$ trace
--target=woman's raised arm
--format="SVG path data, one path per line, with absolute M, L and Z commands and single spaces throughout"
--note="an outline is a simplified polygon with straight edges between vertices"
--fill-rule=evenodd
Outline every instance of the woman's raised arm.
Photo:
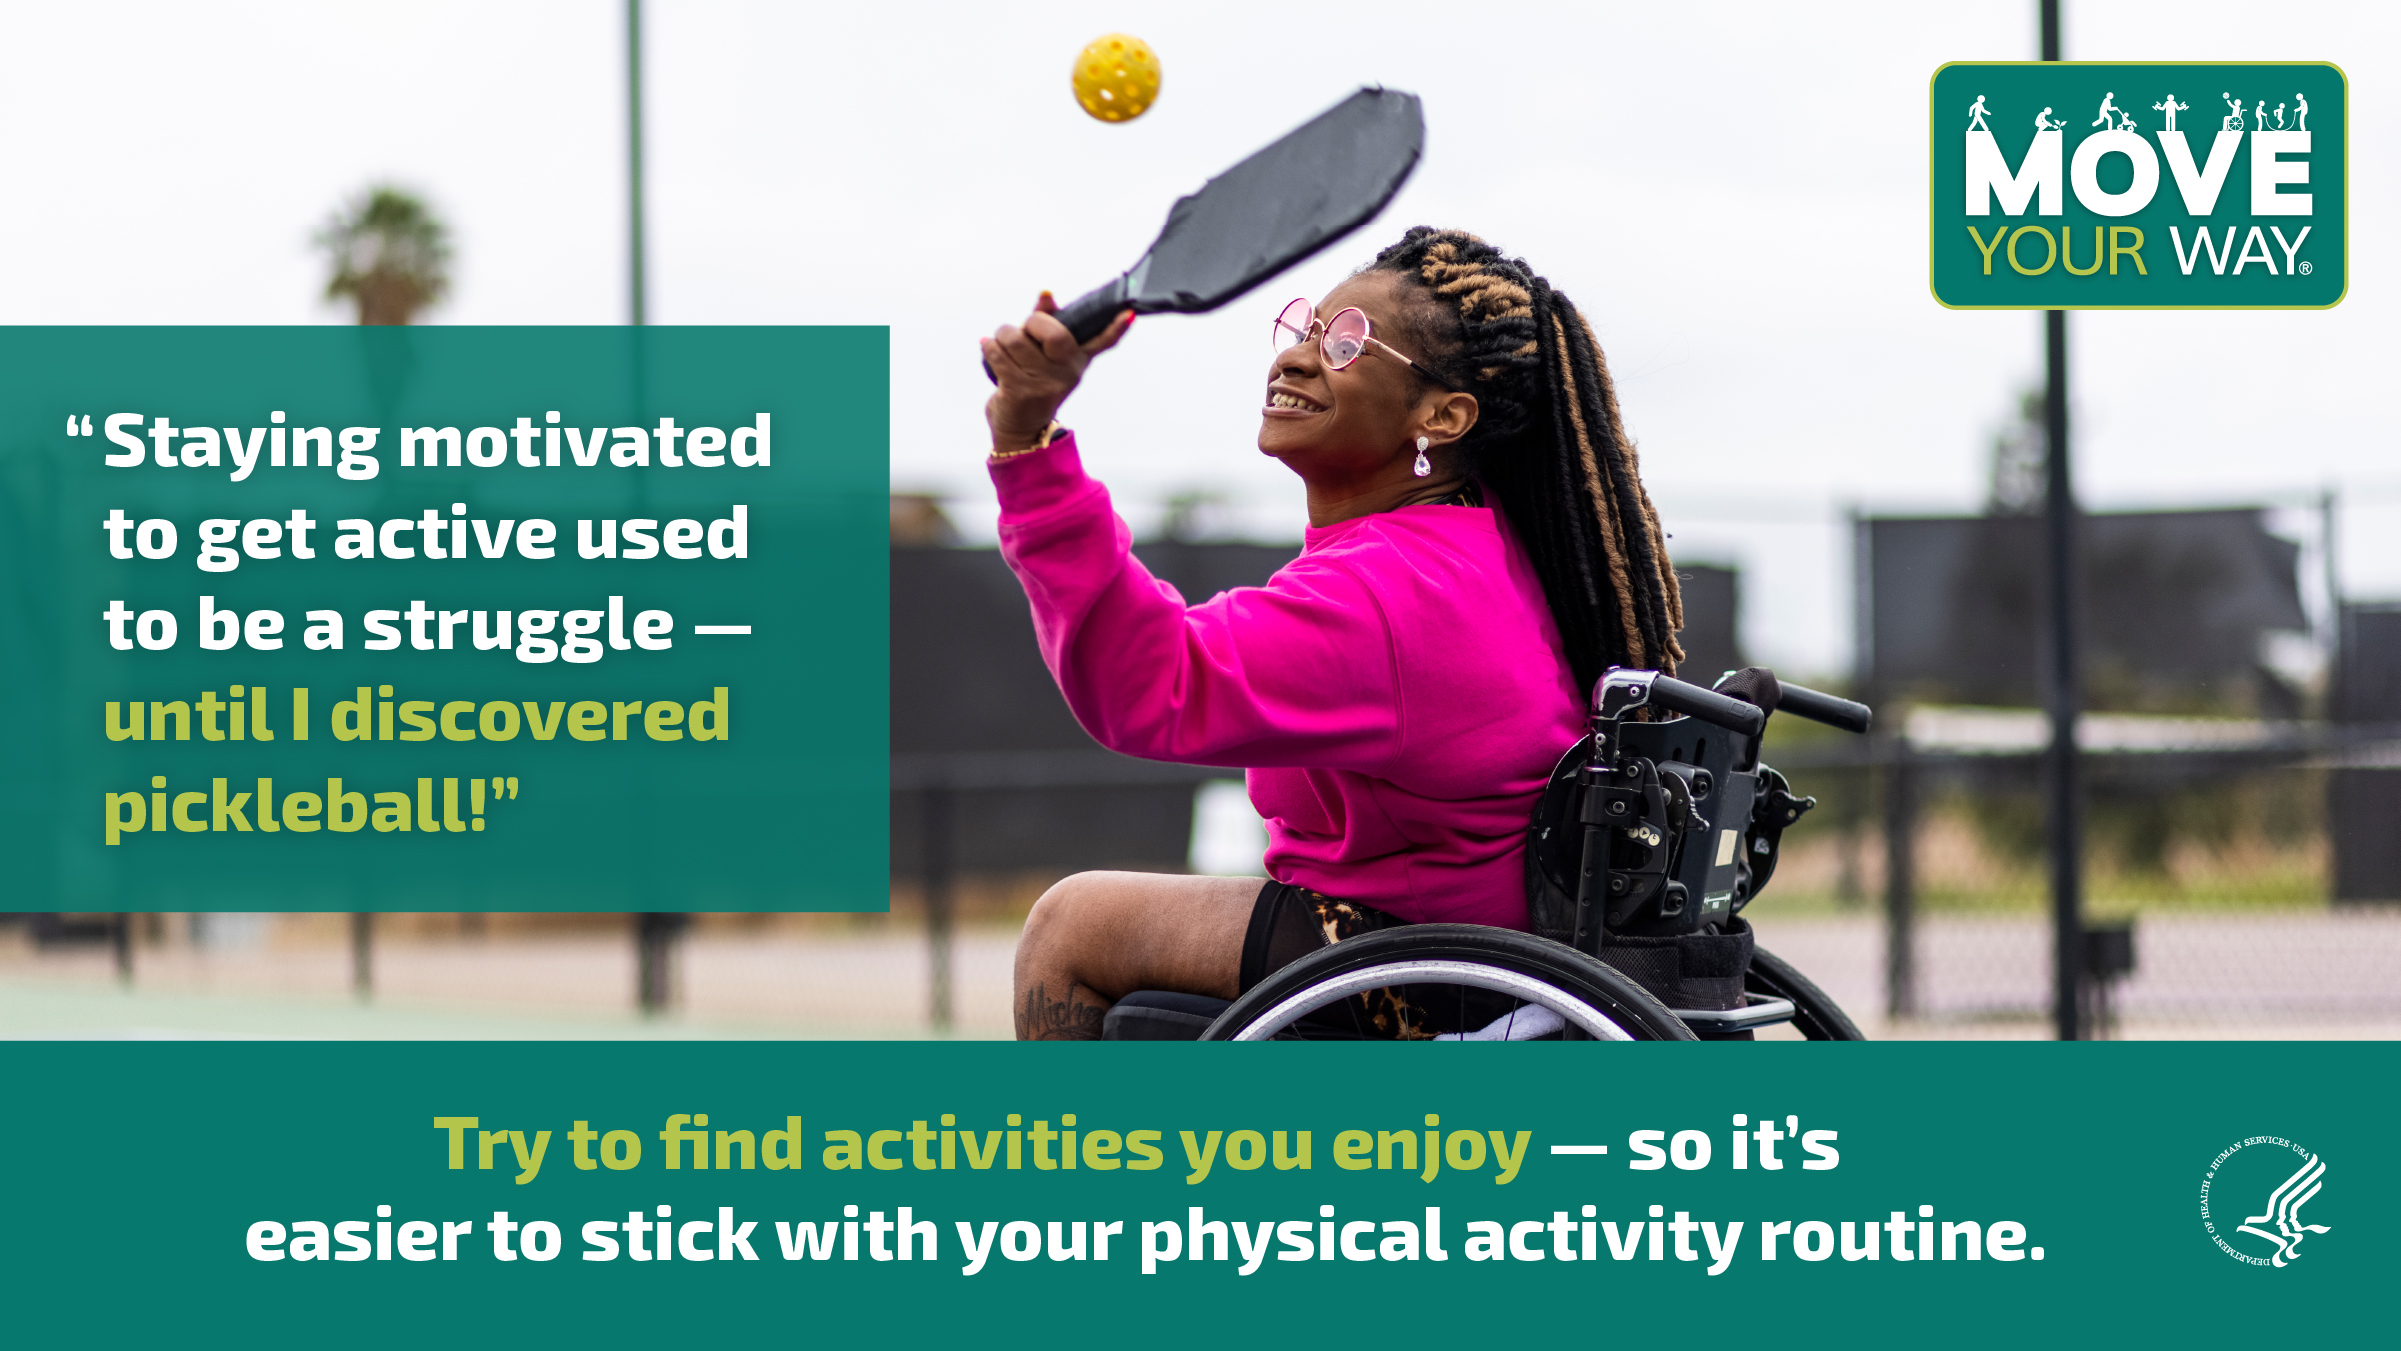
M 1133 325 L 1134 312 L 1125 310 L 1092 342 L 1079 345 L 1065 326 L 1053 317 L 1058 307 L 1052 294 L 1044 290 L 1023 325 L 1004 325 L 979 343 L 985 365 L 996 386 L 985 407 L 995 455 L 1019 453 L 1035 447 L 1069 393 L 1076 387 L 1093 357 L 1115 345 Z
M 1105 487 L 1083 473 L 1072 435 L 1037 453 L 997 460 L 991 468 L 1001 498 L 1000 547 L 1028 595 L 1041 652 L 1080 724 L 1100 743 L 1122 753 L 1160 760 L 1243 767 L 1302 766 L 1376 773 L 1399 752 L 1401 706 L 1392 640 L 1383 612 L 1370 590 L 1341 565 L 1303 557 L 1262 588 L 1242 588 L 1193 607 L 1131 555 L 1129 532 L 1112 510 Z

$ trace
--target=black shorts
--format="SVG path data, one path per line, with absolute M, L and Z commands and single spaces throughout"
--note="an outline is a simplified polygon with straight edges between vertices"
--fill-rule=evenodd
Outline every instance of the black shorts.
M 1298 959 L 1341 940 L 1406 923 L 1387 913 L 1362 904 L 1338 900 L 1305 888 L 1270 880 L 1264 884 L 1255 903 L 1243 949 L 1239 978 L 1239 992 L 1246 993 L 1272 973 Z
M 1270 880 L 1263 886 L 1255 903 L 1242 954 L 1238 989 L 1245 994 L 1283 966 L 1342 940 L 1402 925 L 1408 922 L 1364 904 L 1339 900 L 1302 887 Z M 1435 1027 L 1402 988 L 1371 990 L 1311 1015 L 1307 1022 L 1322 1024 L 1329 1035 L 1349 1034 L 1372 1039 L 1418 1039 L 1451 1027 Z

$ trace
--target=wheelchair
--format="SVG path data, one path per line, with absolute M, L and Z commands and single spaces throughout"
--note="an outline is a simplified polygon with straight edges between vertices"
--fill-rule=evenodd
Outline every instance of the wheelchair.
M 1555 766 L 1531 816 L 1524 854 L 1532 933 L 1450 922 L 1402 925 L 1338 942 L 1284 966 L 1234 1001 L 1163 991 L 1131 992 L 1105 1016 L 1104 1040 L 1751 1040 L 1758 1029 L 1786 1023 L 1809 1040 L 1860 1040 L 1863 1035 L 1832 999 L 1790 965 L 1757 945 L 1742 912 L 1773 878 L 1783 831 L 1816 805 L 1758 757 L 1766 723 L 1778 711 L 1864 734 L 1873 716 L 1865 705 L 1778 681 L 1766 667 L 1726 673 L 1712 689 L 1651 671 L 1612 668 L 1596 685 L 1586 732 Z

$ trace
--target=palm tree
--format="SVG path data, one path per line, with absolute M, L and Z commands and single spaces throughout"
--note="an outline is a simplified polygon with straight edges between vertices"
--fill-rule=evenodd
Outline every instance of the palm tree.
M 421 199 L 394 186 L 376 186 L 331 219 L 314 241 L 331 255 L 334 271 L 325 291 L 327 299 L 354 298 L 361 325 L 408 325 L 419 311 L 442 298 L 448 289 L 449 232 Z

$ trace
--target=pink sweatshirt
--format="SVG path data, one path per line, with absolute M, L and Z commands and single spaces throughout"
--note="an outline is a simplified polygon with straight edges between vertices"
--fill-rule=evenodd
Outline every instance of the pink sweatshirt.
M 1416 505 L 1308 530 L 1303 553 L 1261 587 L 1235 589 L 1194 607 L 1141 566 L 1103 486 L 1085 474 L 1071 436 L 1044 450 L 991 465 L 1001 504 L 1000 548 L 1028 595 L 1041 652 L 1079 723 L 1101 744 L 1128 756 L 1247 769 L 1250 798 L 1268 825 L 1267 872 L 1276 879 L 1375 907 L 1412 922 L 1450 921 L 1527 928 L 1521 841 L 1535 800 L 1557 758 L 1580 735 L 1581 705 L 1538 579 L 1494 510 Z

